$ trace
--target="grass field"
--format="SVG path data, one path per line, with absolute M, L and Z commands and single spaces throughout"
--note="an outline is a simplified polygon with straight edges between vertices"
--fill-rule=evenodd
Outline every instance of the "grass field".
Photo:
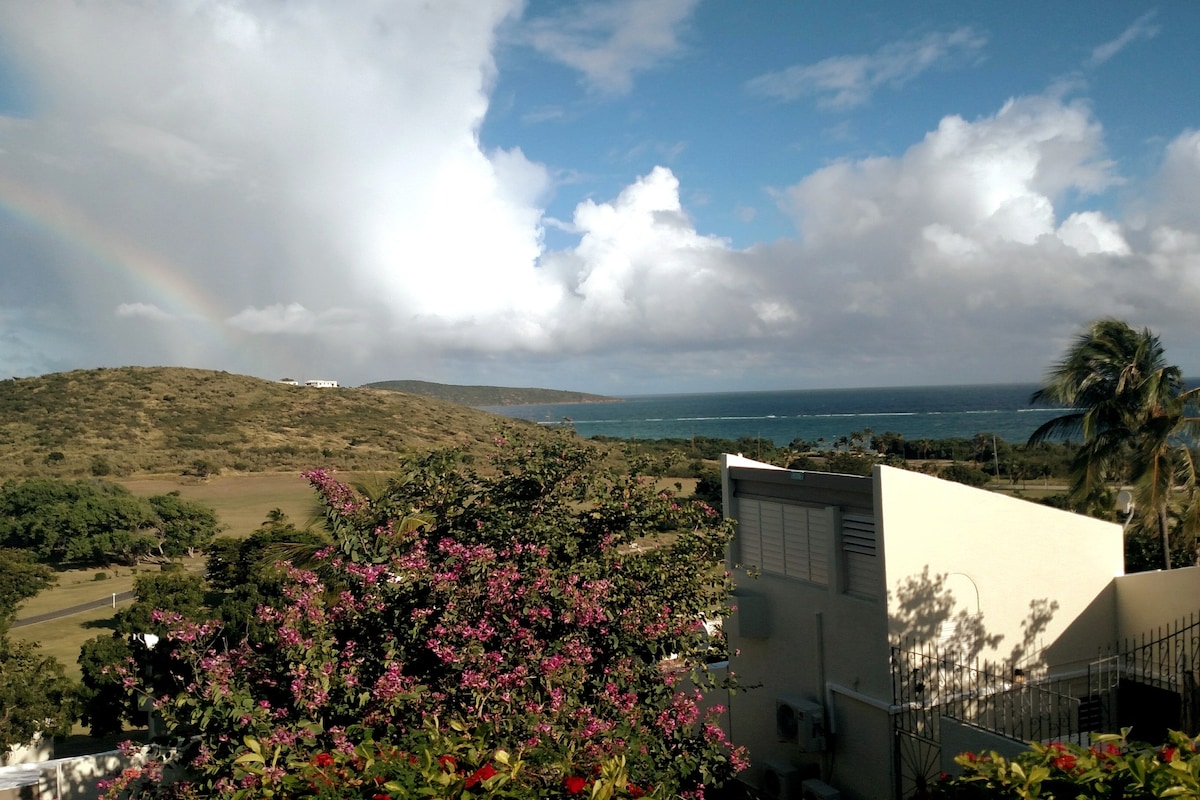
M 265 473 L 233 476 L 217 476 L 201 481 L 194 478 L 176 477 L 126 479 L 118 481 L 137 496 L 152 496 L 178 491 L 183 498 L 200 503 L 214 509 L 223 528 L 223 535 L 246 536 L 260 526 L 272 509 L 279 508 L 300 528 L 317 512 L 316 496 L 306 480 L 297 473 Z M 351 480 L 350 476 L 342 475 L 342 480 Z

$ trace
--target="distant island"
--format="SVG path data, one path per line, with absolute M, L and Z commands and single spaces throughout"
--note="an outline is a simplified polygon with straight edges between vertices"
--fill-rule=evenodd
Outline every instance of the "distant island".
M 515 388 L 511 387 L 450 385 L 416 380 L 393 380 L 364 384 L 361 388 L 375 389 L 399 392 L 438 399 L 472 407 L 507 406 L 519 405 L 621 402 L 620 398 L 569 391 L 535 388 Z

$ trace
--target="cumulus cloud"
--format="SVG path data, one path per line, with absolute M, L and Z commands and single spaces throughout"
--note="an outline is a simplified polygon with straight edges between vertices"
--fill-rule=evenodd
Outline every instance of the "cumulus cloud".
M 634 74 L 650 68 L 679 49 L 681 33 L 699 0 L 619 0 L 615 2 L 595 2 L 591 0 L 576 1 L 562 6 L 555 14 L 531 21 L 521 34 L 522 40 L 547 57 L 579 71 L 592 89 L 607 93 L 626 93 L 632 88 Z
M 0 32 L 35 83 L 36 112 L 0 122 L 0 190 L 9 206 L 38 219 L 33 232 L 0 216 L 3 243 L 0 373 L 119 363 L 175 363 L 263 374 L 322 374 L 348 383 L 407 377 L 475 383 L 539 383 L 603 391 L 842 385 L 1030 379 L 1029 364 L 1048 364 L 1081 322 L 1106 313 L 1162 331 L 1189 331 L 1200 299 L 1200 132 L 1184 131 L 1164 148 L 1162 168 L 1132 215 L 1109 203 L 1110 190 L 1126 179 L 1107 154 L 1102 127 L 1088 103 L 1059 92 L 1017 97 L 977 120 L 950 115 L 897 156 L 845 159 L 782 178 L 773 196 L 795 235 L 745 248 L 699 227 L 685 200 L 709 187 L 686 187 L 668 165 L 629 175 L 610 193 L 574 197 L 557 220 L 546 204 L 576 187 L 561 169 L 539 163 L 519 147 L 487 148 L 479 136 L 495 74 L 496 39 L 523 10 L 519 0 L 344 4 L 203 0 L 188 4 L 0 3 Z M 573 5 L 578 14 L 526 21 L 542 52 L 579 68 L 600 91 L 623 91 L 638 72 L 677 51 L 692 1 Z M 967 29 L 885 47 L 854 65 L 824 64 L 804 89 L 779 77 L 775 95 L 850 104 L 937 66 L 979 55 L 984 40 Z M 775 212 L 760 204 L 733 209 L 745 220 Z
M 872 54 L 839 56 L 828 58 L 811 64 L 799 64 L 755 77 L 746 84 L 747 90 L 753 94 L 783 101 L 793 101 L 803 97 L 816 96 L 819 105 L 827 108 L 844 109 L 865 104 L 874 92 L 883 87 L 899 87 L 915 79 L 928 70 L 969 60 L 977 56 L 986 44 L 986 39 L 966 26 L 953 31 L 932 33 L 919 38 L 901 40 L 887 44 Z

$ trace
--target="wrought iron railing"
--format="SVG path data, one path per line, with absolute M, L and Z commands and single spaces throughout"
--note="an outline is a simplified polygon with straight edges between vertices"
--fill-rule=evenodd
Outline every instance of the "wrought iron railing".
M 905 645 L 892 647 L 892 674 L 898 786 L 898 797 L 908 797 L 918 792 L 939 760 L 943 716 L 1019 742 L 1072 741 L 1086 743 L 1091 733 L 1114 732 L 1131 725 L 1134 739 L 1157 740 L 1169 728 L 1200 733 L 1200 612 L 1136 637 L 1131 637 L 1101 650 L 1087 668 L 1066 673 L 1037 668 L 1021 669 L 979 661 L 965 664 L 955 653 L 928 646 Z

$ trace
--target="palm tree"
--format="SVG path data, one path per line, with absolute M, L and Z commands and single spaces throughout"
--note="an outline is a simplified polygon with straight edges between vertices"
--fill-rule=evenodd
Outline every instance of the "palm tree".
M 1162 544 L 1165 569 L 1171 567 L 1169 514 L 1171 497 L 1181 490 L 1185 501 L 1181 518 L 1187 530 L 1194 530 L 1200 516 L 1196 503 L 1197 467 L 1188 443 L 1200 420 L 1187 415 L 1195 406 L 1199 390 L 1185 390 L 1180 368 L 1166 363 L 1162 343 L 1149 329 L 1135 330 L 1122 320 L 1106 319 L 1092 322 L 1048 373 L 1044 385 L 1033 394 L 1031 402 L 1057 404 L 1074 410 L 1041 425 L 1030 437 L 1029 444 L 1079 435 L 1083 441 L 1072 464 L 1071 498 L 1078 504 L 1093 503 L 1105 494 L 1110 480 L 1127 479 L 1133 486 L 1136 512 L 1148 528 L 1156 528 Z

